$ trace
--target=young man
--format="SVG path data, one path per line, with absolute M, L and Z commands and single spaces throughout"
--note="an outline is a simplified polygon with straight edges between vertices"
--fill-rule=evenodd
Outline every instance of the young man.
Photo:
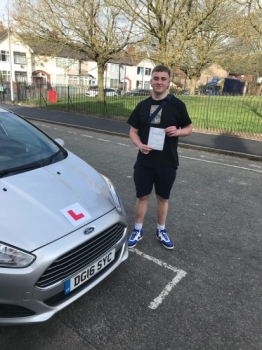
M 131 126 L 129 135 L 134 144 L 139 150 L 136 162 L 134 166 L 134 178 L 137 199 L 135 225 L 132 233 L 128 241 L 128 247 L 133 248 L 143 237 L 143 232 L 142 228 L 147 209 L 148 201 L 154 185 L 157 201 L 157 220 L 156 237 L 166 249 L 173 249 L 174 245 L 168 236 L 165 226 L 168 210 L 168 201 L 172 187 L 176 177 L 176 171 L 179 164 L 177 151 L 178 137 L 190 135 L 192 131 L 191 120 L 188 114 L 185 104 L 180 100 L 173 96 L 167 101 L 168 89 L 170 82 L 170 69 L 162 65 L 158 65 L 152 70 L 152 74 L 150 82 L 152 87 L 152 95 L 138 104 L 127 121 Z M 153 112 L 165 99 L 166 103 L 149 124 L 149 120 L 150 116 Z

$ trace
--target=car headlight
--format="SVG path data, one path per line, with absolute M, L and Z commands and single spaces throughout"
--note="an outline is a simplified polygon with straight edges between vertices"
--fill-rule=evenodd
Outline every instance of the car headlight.
M 115 204 L 116 208 L 118 212 L 122 213 L 122 208 L 120 200 L 117 194 L 113 184 L 112 183 L 108 178 L 101 174 L 104 179 L 106 182 L 108 186 L 110 191 Z
M 0 243 L 0 267 L 22 268 L 28 266 L 34 261 L 35 257 L 35 256 L 32 255 L 19 250 L 19 249 L 12 247 L 2 243 Z

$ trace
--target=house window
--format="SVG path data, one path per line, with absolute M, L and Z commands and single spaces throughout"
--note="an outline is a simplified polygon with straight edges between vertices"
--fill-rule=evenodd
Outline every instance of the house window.
M 117 72 L 118 74 L 119 70 L 119 65 L 117 64 L 110 64 L 110 72 Z
M 77 69 L 78 71 L 79 67 L 79 63 L 78 60 L 70 59 L 68 59 L 68 67 L 71 69 Z
M 9 59 L 9 51 L 7 51 L 1 50 L 0 59 L 0 61 L 7 61 L 8 63 Z
M 80 76 L 79 79 L 79 84 L 83 86 L 88 86 L 95 85 L 95 80 L 90 79 L 90 77 Z
M 78 61 L 73 59 L 69 59 L 60 57 L 57 57 L 56 60 L 56 67 L 60 68 L 64 68 L 77 69 L 79 68 Z
M 152 70 L 151 68 L 137 67 L 137 74 L 139 75 L 143 75 L 150 76 L 151 74 L 151 70 Z
M 18 82 L 27 82 L 27 73 L 25 72 L 15 72 L 15 80 Z
M 61 68 L 65 68 L 67 66 L 67 62 L 66 58 L 57 57 L 56 60 L 56 67 Z
M 118 79 L 110 79 L 110 87 L 117 87 L 118 85 Z
M 145 81 L 144 84 L 144 89 L 146 89 L 150 90 L 150 82 L 149 81 Z
M 76 76 L 69 76 L 68 79 L 68 85 L 78 85 L 78 77 Z
M 59 85 L 66 85 L 66 76 L 64 75 L 57 75 L 56 78 L 56 84 Z
M 144 75 L 144 68 L 140 67 L 137 67 L 137 74 L 140 75 Z
M 0 78 L 3 82 L 6 81 L 10 81 L 10 71 L 0 71 Z
M 79 79 L 79 83 L 81 86 L 85 86 L 89 85 L 89 81 L 88 77 L 80 76 Z
M 26 55 L 25 53 L 15 52 L 14 53 L 14 63 L 17 64 L 26 64 Z

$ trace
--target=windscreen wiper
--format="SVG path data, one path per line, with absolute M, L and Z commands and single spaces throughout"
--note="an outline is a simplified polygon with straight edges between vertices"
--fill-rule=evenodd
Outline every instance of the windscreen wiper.
M 59 149 L 58 151 L 53 154 L 44 161 L 41 166 L 45 166 L 51 164 L 52 162 L 58 154 L 63 153 L 62 149 Z
M 12 168 L 3 170 L 0 171 L 0 178 L 5 176 L 10 175 L 14 173 L 18 173 L 27 171 L 32 170 L 38 168 L 40 168 L 42 166 L 41 163 L 32 163 L 34 164 L 30 164 L 22 166 Z

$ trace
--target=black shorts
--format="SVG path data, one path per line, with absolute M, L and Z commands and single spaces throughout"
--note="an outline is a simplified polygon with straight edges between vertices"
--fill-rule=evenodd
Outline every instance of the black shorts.
M 138 163 L 134 164 L 134 176 L 133 176 L 136 189 L 136 197 L 139 198 L 151 194 L 154 185 L 156 194 L 165 199 L 169 199 L 170 193 L 176 177 L 176 173 L 177 167 L 167 166 L 160 167 L 156 168 L 152 168 L 146 167 Z

